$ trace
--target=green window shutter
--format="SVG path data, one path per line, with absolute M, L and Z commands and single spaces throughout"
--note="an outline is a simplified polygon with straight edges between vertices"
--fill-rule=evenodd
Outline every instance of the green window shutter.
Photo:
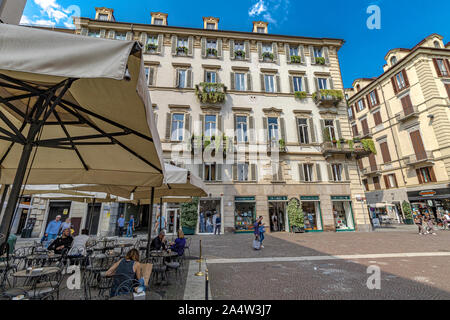
M 309 128 L 311 140 L 311 144 L 312 143 L 318 142 L 316 140 L 315 128 L 314 124 L 314 120 L 313 118 L 309 118 Z
M 171 139 L 171 113 L 167 113 L 166 116 L 166 124 L 165 139 L 168 141 L 172 140 Z
M 231 60 L 235 60 L 235 55 L 234 50 L 235 46 L 235 42 L 234 40 L 230 40 L 229 43 L 230 58 Z
M 321 168 L 319 163 L 317 163 L 315 164 L 316 170 L 316 181 L 321 182 L 322 180 Z
M 162 49 L 164 45 L 164 36 L 161 34 L 159 34 L 158 37 L 158 46 L 157 50 L 156 50 L 159 55 L 162 51 Z
M 233 177 L 233 181 L 237 181 L 238 180 L 237 169 L 237 165 L 235 164 L 232 165 Z
M 286 132 L 285 119 L 283 118 L 279 118 L 280 122 L 281 138 L 285 141 L 283 142 L 287 143 L 286 138 Z
M 304 48 L 303 44 L 302 46 L 301 44 L 299 47 L 301 59 L 301 63 L 304 64 L 306 63 Z
M 253 90 L 252 81 L 252 77 L 250 73 L 248 73 L 246 74 L 247 78 L 247 91 L 251 91 Z
M 315 87 L 315 92 L 319 92 L 319 85 L 318 78 L 315 77 L 314 79 Z
M 309 87 L 309 82 L 307 77 L 303 77 L 304 89 L 306 93 L 311 93 Z
M 300 138 L 300 129 L 298 124 L 299 118 L 295 118 L 295 127 L 297 134 L 297 140 L 300 144 L 301 143 Z
M 250 60 L 250 54 L 251 56 L 250 47 L 250 43 L 248 40 L 244 42 L 245 54 L 245 60 Z
M 191 137 L 191 133 L 190 135 L 191 129 L 191 118 L 189 114 L 185 114 L 184 121 L 185 122 L 184 125 L 186 136 L 184 137 L 185 141 L 188 141 Z
M 203 37 L 201 40 L 201 49 L 202 57 L 205 58 L 206 56 L 206 42 L 207 42 L 206 38 Z
M 279 56 L 278 51 L 278 47 L 277 43 L 272 43 L 272 49 L 274 57 L 274 61 L 277 62 L 278 62 Z
M 264 74 L 262 74 L 260 75 L 261 83 L 261 92 L 265 92 L 265 87 Z
M 329 55 L 329 51 L 328 47 L 323 47 L 325 62 L 327 65 L 330 64 Z
M 280 76 L 277 75 L 276 78 L 277 88 L 277 92 L 280 93 L 281 91 L 281 83 Z
M 150 67 L 149 72 L 149 84 L 150 86 L 154 86 L 155 84 L 155 69 L 154 67 Z
M 337 132 L 338 138 L 338 139 L 342 139 L 341 127 L 340 122 L 339 120 L 335 120 L 335 124 Z
M 255 141 L 255 136 L 254 127 L 255 129 L 254 117 L 250 116 L 249 119 L 249 141 L 252 143 L 256 142 Z
M 205 132 L 205 115 L 200 115 L 201 129 L 202 136 Z
M 171 39 L 172 51 L 172 56 L 176 56 L 177 54 L 177 43 L 178 39 L 176 35 L 173 35 Z
M 142 43 L 143 47 L 143 51 L 146 52 L 147 52 L 147 41 L 148 37 L 147 33 L 143 32 L 140 35 L 140 42 Z
M 189 36 L 188 41 L 188 56 L 191 56 L 192 58 L 194 51 L 194 38 L 193 36 Z
M 179 69 L 175 69 L 175 87 L 178 88 L 179 86 Z
M 290 50 L 290 46 L 289 44 L 285 44 L 286 60 L 288 64 L 291 63 Z
M 207 70 L 204 70 L 204 82 L 207 82 Z
M 219 59 L 222 58 L 223 54 L 223 44 L 222 39 L 218 39 L 217 42 L 217 56 Z
M 311 65 L 315 65 L 316 63 L 314 55 L 314 47 L 312 46 L 309 47 L 310 49 Z
M 238 141 L 237 140 L 237 133 L 236 135 L 237 129 L 237 115 L 235 114 L 233 118 L 234 118 L 234 142 Z
M 223 132 L 223 117 L 220 115 L 218 115 L 217 119 L 218 123 L 217 125 L 219 133 L 220 134 L 224 133 Z
M 263 61 L 262 52 L 262 42 L 257 42 L 257 47 L 258 57 L 259 61 Z
M 290 91 L 290 93 L 294 93 L 293 77 L 292 75 L 289 75 Z
M 304 182 L 305 180 L 304 172 L 304 168 L 302 163 L 300 163 L 298 164 L 299 174 L 299 180 L 300 182 Z
M 231 87 L 230 85 L 231 90 L 235 90 L 236 89 L 235 86 L 235 74 L 236 73 L 232 72 L 230 74 L 231 83 Z
M 329 181 L 334 181 L 333 176 L 332 170 L 332 166 L 331 164 L 327 164 L 328 175 Z
M 193 83 L 192 78 L 192 70 L 190 69 L 188 70 L 187 71 L 187 88 L 192 88 L 193 86 L 192 81 Z
M 257 170 L 256 164 L 252 164 L 250 165 L 251 169 L 251 175 L 250 180 L 253 181 L 257 181 L 257 172 L 256 168 Z
M 348 164 L 344 164 L 344 168 L 345 176 L 346 181 L 350 181 L 349 171 Z
M 329 78 L 330 88 L 332 90 L 334 90 L 334 83 L 332 77 Z

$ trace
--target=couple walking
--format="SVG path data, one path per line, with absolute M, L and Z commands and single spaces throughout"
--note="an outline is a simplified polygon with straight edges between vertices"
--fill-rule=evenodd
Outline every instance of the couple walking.
M 434 227 L 432 219 L 429 215 L 424 216 L 420 214 L 416 216 L 414 220 L 416 225 L 418 226 L 418 233 L 421 234 L 428 234 L 437 235 L 434 231 Z
M 264 247 L 262 243 L 263 243 L 265 230 L 265 226 L 262 222 L 263 218 L 261 215 L 256 221 L 254 225 L 254 231 L 255 239 L 253 243 L 253 247 L 255 250 L 259 250 Z

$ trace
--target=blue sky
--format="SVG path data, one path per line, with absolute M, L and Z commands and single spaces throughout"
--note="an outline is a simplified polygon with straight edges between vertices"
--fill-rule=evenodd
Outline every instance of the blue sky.
M 157 11 L 169 13 L 169 25 L 202 28 L 202 16 L 214 16 L 220 18 L 220 29 L 242 31 L 250 31 L 254 20 L 270 21 L 269 33 L 316 37 L 328 37 L 345 39 L 346 43 L 339 53 L 345 86 L 349 88 L 355 78 L 377 76 L 381 74 L 385 55 L 390 48 L 410 48 L 428 35 L 434 33 L 442 34 L 445 42 L 450 42 L 450 1 L 446 0 L 375 0 L 325 0 L 319 1 L 281 0 L 235 0 L 217 1 L 191 0 L 187 1 L 175 0 L 102 0 L 28 0 L 22 19 L 23 24 L 35 24 L 53 26 L 71 27 L 71 16 L 80 14 L 84 17 L 94 17 L 95 13 L 94 7 L 114 7 L 116 20 L 125 22 L 150 23 L 150 11 Z M 366 9 L 372 5 L 377 5 L 381 11 L 381 29 L 369 30 L 366 23 L 369 16 Z

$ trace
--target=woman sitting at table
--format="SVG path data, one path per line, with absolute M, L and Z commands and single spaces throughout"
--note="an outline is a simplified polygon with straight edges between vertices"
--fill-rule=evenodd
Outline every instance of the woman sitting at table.
M 55 254 L 62 254 L 64 250 L 68 251 L 71 247 L 73 240 L 72 236 L 70 234 L 70 229 L 64 229 L 61 236 L 57 238 L 49 245 L 48 250 L 53 250 Z
M 138 250 L 134 248 L 127 252 L 125 257 L 117 262 L 106 272 L 106 276 L 109 277 L 114 276 L 114 279 L 110 294 L 111 297 L 122 294 L 117 291 L 122 283 L 128 280 L 138 280 L 137 282 L 130 281 L 130 285 L 129 290 L 124 290 L 124 294 L 130 292 L 132 288 L 137 287 L 139 282 L 141 286 L 145 288 L 144 281 L 141 272 L 141 267 L 139 262 L 140 258 Z
M 170 246 L 170 249 L 178 253 L 178 256 L 182 256 L 184 253 L 185 246 L 186 244 L 186 240 L 183 231 L 180 229 L 179 229 L 177 234 L 177 238 L 176 238 L 174 243 Z

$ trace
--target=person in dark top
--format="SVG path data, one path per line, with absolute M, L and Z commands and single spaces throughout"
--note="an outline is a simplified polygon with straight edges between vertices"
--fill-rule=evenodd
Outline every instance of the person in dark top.
M 255 239 L 256 240 L 260 241 L 260 228 L 259 228 L 262 222 L 263 218 L 261 215 L 256 221 L 253 226 L 254 227 L 254 231 Z
M 180 228 L 178 231 L 177 239 L 175 239 L 175 241 L 170 247 L 170 249 L 178 253 L 178 256 L 183 256 L 186 243 L 186 240 L 183 232 Z
M 161 231 L 157 237 L 153 239 L 150 246 L 150 250 L 165 250 L 166 248 L 165 234 L 164 231 Z
M 48 250 L 53 250 L 55 254 L 62 254 L 65 249 L 68 251 L 71 247 L 73 240 L 72 236 L 70 234 L 70 229 L 64 229 L 61 236 L 57 238 L 49 245 Z
M 113 265 L 106 273 L 106 277 L 114 276 L 113 284 L 111 288 L 110 295 L 111 297 L 122 294 L 130 292 L 133 288 L 138 286 L 138 280 L 142 286 L 143 284 L 143 278 L 141 274 L 141 268 L 139 262 L 140 258 L 138 250 L 133 248 L 126 254 L 125 258 L 120 260 Z M 128 287 L 124 287 L 124 292 L 118 292 L 119 286 L 127 280 L 137 280 L 137 282 L 131 281 L 127 282 Z
M 221 217 L 219 213 L 216 213 L 215 216 L 216 216 L 215 221 L 215 228 L 214 233 L 216 236 L 216 234 L 220 235 L 221 229 Z
M 415 223 L 418 227 L 418 233 L 421 234 L 425 234 L 425 231 L 423 227 L 423 218 L 421 214 L 420 214 L 416 216 L 414 220 Z

